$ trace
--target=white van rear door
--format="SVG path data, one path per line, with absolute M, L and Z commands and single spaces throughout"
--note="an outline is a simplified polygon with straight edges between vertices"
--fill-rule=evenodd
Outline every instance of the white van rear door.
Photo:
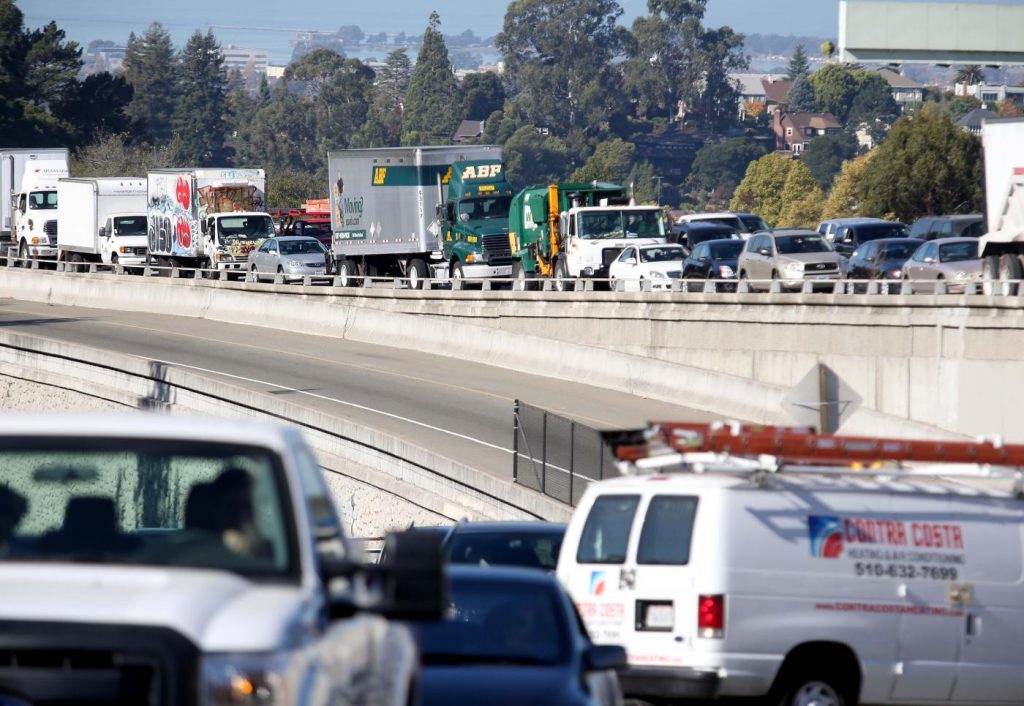
M 621 644 L 633 617 L 628 614 L 626 600 L 633 598 L 628 587 L 629 572 L 625 567 L 635 520 L 641 501 L 640 493 L 598 495 L 589 509 L 576 550 L 576 556 L 565 562 L 566 557 L 560 558 L 560 567 L 571 562 L 572 568 L 559 574 L 575 603 L 593 641 L 600 644 Z

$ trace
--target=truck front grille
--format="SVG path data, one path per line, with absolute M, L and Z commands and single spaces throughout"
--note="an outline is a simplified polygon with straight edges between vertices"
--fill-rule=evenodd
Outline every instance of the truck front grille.
M 512 253 L 508 235 L 504 233 L 497 233 L 482 236 L 483 251 L 487 254 L 489 263 L 502 258 L 510 259 Z
M 44 223 L 43 232 L 48 236 L 56 236 L 58 224 L 57 220 L 49 220 Z

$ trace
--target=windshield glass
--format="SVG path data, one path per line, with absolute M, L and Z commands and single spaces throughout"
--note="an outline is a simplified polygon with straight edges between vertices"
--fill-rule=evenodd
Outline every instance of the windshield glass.
M 685 256 L 681 247 L 665 246 L 664 247 L 648 248 L 639 249 L 642 262 L 665 262 L 682 260 Z
M 567 642 L 564 625 L 552 591 L 543 585 L 487 580 L 452 580 L 449 592 L 449 604 L 444 621 L 418 624 L 418 635 L 424 663 L 467 663 L 554 664 L 563 660 Z
M 30 209 L 45 210 L 52 210 L 57 208 L 57 191 L 40 191 L 30 193 L 28 206 Z
M 460 217 L 464 215 L 470 220 L 477 220 L 501 218 L 508 218 L 511 201 L 511 197 L 487 197 L 461 200 L 458 204 L 458 210 Z
M 285 518 L 281 473 L 276 456 L 267 450 L 236 445 L 133 440 L 70 440 L 55 444 L 49 438 L 46 444 L 19 443 L 15 448 L 0 449 L 0 561 L 37 562 L 63 561 L 220 569 L 250 576 L 294 576 L 297 572 L 294 541 Z
M 761 218 L 755 215 L 744 215 L 739 217 L 750 233 L 761 231 L 766 231 L 770 229 L 766 222 Z
M 638 210 L 608 210 L 585 212 L 579 214 L 579 236 L 584 239 L 637 238 L 662 237 L 665 235 L 663 222 L 660 211 L 654 209 Z
M 450 537 L 447 549 L 450 563 L 461 564 L 475 564 L 483 566 L 515 566 L 546 569 L 554 572 L 563 537 L 563 532 L 542 533 L 536 532 L 517 534 L 506 532 L 485 533 L 479 532 L 468 532 L 460 533 L 457 527 Z
M 715 216 L 717 217 L 702 218 L 696 219 L 690 222 L 699 223 L 715 224 L 727 226 L 735 232 L 747 232 L 747 227 L 739 217 L 731 216 Z
M 714 259 L 737 259 L 745 244 L 744 240 L 729 241 L 731 242 L 715 243 L 708 246 L 711 250 L 711 254 Z
M 294 241 L 284 240 L 279 241 L 280 253 L 284 255 L 309 254 L 323 254 L 324 248 L 318 240 L 295 240 Z
M 894 243 L 886 244 L 881 248 L 880 259 L 901 260 L 905 260 L 910 258 L 919 246 L 921 242 L 912 242 L 910 243 Z
M 226 241 L 237 240 L 259 240 L 274 236 L 275 232 L 272 219 L 267 215 L 249 215 L 245 216 L 231 216 L 219 218 L 219 232 L 222 239 Z
M 131 217 L 118 217 L 114 219 L 114 228 L 118 236 L 134 236 L 147 234 L 147 217 L 142 215 Z
M 818 234 L 809 234 L 808 235 L 778 236 L 775 239 L 776 247 L 779 254 L 791 254 L 812 253 L 831 252 L 834 248 Z
M 891 238 L 908 237 L 909 231 L 905 226 L 897 224 L 880 224 L 876 225 L 862 225 L 850 230 L 854 234 L 859 243 L 886 238 Z
M 331 231 L 330 223 L 313 223 L 298 221 L 294 223 L 293 234 L 313 237 L 317 237 L 330 235 Z
M 939 250 L 939 258 L 940 262 L 953 262 L 977 259 L 979 246 L 978 242 L 963 242 L 942 245 Z
M 986 234 L 985 222 L 980 221 L 979 222 L 973 223 L 966 227 L 960 234 L 963 237 L 980 237 Z

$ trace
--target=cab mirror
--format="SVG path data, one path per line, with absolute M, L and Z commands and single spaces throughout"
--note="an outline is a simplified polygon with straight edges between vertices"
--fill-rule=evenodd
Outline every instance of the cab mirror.
M 637 265 L 637 261 L 635 257 L 630 257 L 623 260 L 624 264 L 633 265 Z
M 382 592 L 381 603 L 375 611 L 388 619 L 419 621 L 433 621 L 442 619 L 447 602 L 447 583 L 443 571 L 444 561 L 443 537 L 431 532 L 407 531 L 388 535 L 384 547 L 385 562 L 376 566 Z
M 100 237 L 104 237 L 104 238 L 108 236 L 108 234 L 107 230 L 105 226 L 101 226 L 98 231 L 99 238 Z

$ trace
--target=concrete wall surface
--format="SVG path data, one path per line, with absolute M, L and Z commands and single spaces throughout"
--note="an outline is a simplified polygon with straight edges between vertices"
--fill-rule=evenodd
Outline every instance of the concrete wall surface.
M 458 357 L 675 402 L 730 417 L 769 423 L 790 423 L 780 404 L 788 389 L 818 362 L 828 363 L 865 401 L 841 431 L 846 433 L 932 437 L 994 433 L 1024 441 L 1014 401 L 1024 397 L 1024 298 L 1017 296 L 643 293 L 463 291 L 423 291 L 289 286 L 26 271 L 0 268 L 0 296 L 61 304 L 176 314 L 349 339 Z
M 226 417 L 262 417 L 299 426 L 318 456 L 350 533 L 354 536 L 380 536 L 388 530 L 414 524 L 442 524 L 463 519 L 567 519 L 570 509 L 533 491 L 472 470 L 392 436 L 261 393 L 243 389 L 187 371 L 134 357 L 12 332 L 0 329 L 0 409 L 36 411 L 66 409 L 109 411 L 144 408 L 166 413 Z

